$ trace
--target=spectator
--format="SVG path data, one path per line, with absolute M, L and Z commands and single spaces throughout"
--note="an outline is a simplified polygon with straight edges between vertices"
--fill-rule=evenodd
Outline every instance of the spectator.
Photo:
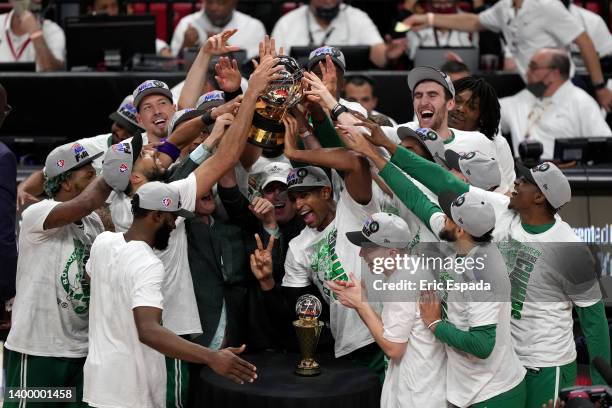
M 346 100 L 350 102 L 355 102 L 360 104 L 366 109 L 368 116 L 380 116 L 387 117 L 393 126 L 398 124 L 392 119 L 376 111 L 375 109 L 378 103 L 378 98 L 375 92 L 376 83 L 372 77 L 365 75 L 352 75 L 345 78 L 344 95 Z
M 572 3 L 566 3 L 564 0 L 564 3 L 570 12 L 580 23 L 582 27 L 588 34 L 592 40 L 600 59 L 612 55 L 612 37 L 607 25 L 601 16 L 591 11 Z M 581 57 L 579 48 L 575 44 L 571 44 L 570 49 L 572 53 L 572 58 L 575 64 L 580 67 L 584 67 L 584 62 Z
M 440 70 L 445 73 L 450 77 L 452 82 L 454 82 L 460 79 L 470 76 L 470 71 L 468 67 L 462 62 L 454 60 L 448 60 L 440 66 Z
M 272 36 L 276 41 L 277 46 L 283 47 L 288 54 L 292 46 L 303 46 L 318 47 L 329 44 L 337 46 L 363 45 L 370 46 L 370 61 L 379 67 L 384 67 L 388 61 L 397 59 L 404 53 L 406 46 L 405 42 L 400 40 L 391 41 L 386 45 L 377 28 L 366 13 L 349 5 L 343 4 L 342 0 L 311 0 L 309 5 L 303 5 L 280 18 L 273 29 Z
M 55 23 L 40 16 L 26 8 L 26 2 L 22 0 L 10 0 L 13 7 L 10 12 L 0 15 L 0 19 L 6 31 L 5 41 L 0 41 L 0 63 L 29 62 L 35 62 L 37 71 L 54 71 L 62 69 L 64 65 L 66 40 L 63 30 Z M 41 0 L 33 0 L 32 4 L 40 4 Z
M 451 29 L 442 29 L 433 27 L 429 27 L 419 31 L 408 31 L 407 36 L 409 47 L 408 54 L 410 59 L 413 60 L 419 47 L 478 47 L 478 36 L 469 33 Z M 454 0 L 430 0 L 424 2 L 426 10 L 435 13 L 450 14 L 460 12 Z
M 229 29 L 240 29 L 230 40 L 230 44 L 246 51 L 248 59 L 258 56 L 258 44 L 266 33 L 264 26 L 260 21 L 236 10 L 237 0 L 207 0 L 202 2 L 202 10 L 186 16 L 180 20 L 175 29 L 171 43 L 172 54 L 177 55 L 185 48 L 197 47 L 209 37 Z
M 497 32 L 502 32 L 508 50 L 514 57 L 519 72 L 525 81 L 529 62 L 536 52 L 547 47 L 565 47 L 574 42 L 579 47 L 590 75 L 599 103 L 607 110 L 612 109 L 612 91 L 607 89 L 593 42 L 585 30 L 558 0 L 522 1 L 524 0 L 500 0 L 494 6 L 479 14 L 467 13 L 413 15 L 403 22 L 414 30 L 430 27 L 453 29 L 464 31 L 480 31 L 487 29 Z
M 15 156 L 9 148 L 4 144 L 0 142 L 0 182 L 0 206 L 2 215 L 0 223 L 0 264 L 3 265 L 0 277 L 0 311 L 4 311 L 4 304 L 15 295 L 15 278 L 17 263 L 17 250 L 15 236 L 16 192 L 17 162 Z M 10 106 L 7 102 L 7 95 L 5 90 L 0 84 L 0 127 L 11 110 Z
M 529 138 L 540 141 L 543 145 L 543 158 L 552 159 L 554 152 L 554 142 L 556 138 L 566 138 L 590 136 L 612 136 L 612 132 L 602 116 L 596 102 L 583 90 L 577 87 L 569 80 L 570 64 L 569 58 L 563 50 L 545 49 L 536 53 L 532 58 L 527 71 L 527 88 L 512 96 L 501 99 L 501 126 L 502 132 L 511 134 L 515 153 L 522 141 Z

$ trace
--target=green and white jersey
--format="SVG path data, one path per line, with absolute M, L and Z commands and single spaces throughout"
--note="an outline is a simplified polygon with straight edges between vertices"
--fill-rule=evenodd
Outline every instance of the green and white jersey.
M 475 267 L 463 271 L 456 269 L 446 274 L 445 279 L 452 279 L 455 283 L 474 284 L 483 283 L 488 284 L 490 288 L 461 291 L 449 290 L 446 297 L 447 320 L 460 330 L 467 331 L 471 328 L 496 324 L 495 347 L 487 358 L 481 359 L 447 345 L 447 398 L 453 405 L 464 407 L 487 400 L 510 390 L 522 381 L 526 372 L 513 348 L 511 333 L 510 300 L 511 287 L 502 256 L 494 244 L 473 247 L 464 259 L 473 258 Z
M 312 282 L 317 286 L 326 302 L 330 304 L 330 314 L 331 330 L 335 340 L 335 355 L 339 358 L 375 341 L 355 310 L 347 308 L 334 299 L 330 290 L 324 284 L 326 280 L 349 280 L 348 273 L 352 272 L 357 278 L 361 278 L 361 271 L 368 269 L 359 256 L 360 248 L 349 242 L 345 232 L 361 230 L 363 223 L 368 216 L 379 211 L 374 199 L 364 206 L 360 205 L 353 200 L 345 188 L 340 194 L 340 200 L 338 201 L 334 220 L 322 231 L 306 227 L 299 235 L 290 241 L 289 248 L 285 262 L 285 274 L 283 278 L 282 286 L 291 287 L 306 287 Z
M 85 265 L 89 256 L 89 251 L 95 237 L 105 230 L 97 214 L 93 213 L 83 218 L 79 224 L 75 223 L 52 229 L 44 230 L 43 225 L 48 215 L 60 202 L 48 199 L 32 205 L 24 211 L 19 239 L 19 255 L 16 279 L 16 293 L 12 317 L 12 326 L 5 345 L 8 349 L 30 355 L 77 358 L 86 356 L 88 349 L 88 330 L 90 287 L 85 277 Z
M 582 259 L 589 262 L 585 246 L 574 244 L 581 242 L 569 225 L 556 216 L 554 225 L 544 232 L 533 234 L 525 230 L 516 211 L 508 209 L 509 197 L 496 193 L 470 187 L 470 191 L 480 191 L 494 207 L 496 216 L 496 224 L 494 238 L 504 258 L 512 285 L 512 334 L 517 354 L 524 365 L 530 367 L 548 367 L 564 365 L 576 360 L 576 354 L 573 331 L 572 304 L 582 307 L 591 306 L 601 299 L 601 293 L 598 282 L 586 275 L 587 264 L 575 265 Z

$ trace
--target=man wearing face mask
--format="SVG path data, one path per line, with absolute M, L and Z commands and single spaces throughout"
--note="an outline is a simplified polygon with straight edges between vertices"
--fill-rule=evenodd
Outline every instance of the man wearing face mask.
M 542 158 L 553 159 L 555 139 L 592 136 L 612 136 L 612 132 L 602 116 L 597 102 L 584 91 L 576 86 L 569 80 L 570 62 L 566 52 L 554 49 L 542 49 L 533 56 L 528 67 L 526 88 L 515 95 L 501 99 L 501 128 L 503 133 L 511 133 L 514 151 L 518 151 L 518 145 L 524 140 L 528 139 L 540 141 L 544 148 Z
M 379 67 L 384 67 L 389 60 L 397 59 L 405 52 L 406 44 L 400 40 L 395 40 L 386 44 L 369 16 L 361 10 L 345 4 L 340 0 L 311 0 L 309 5 L 303 5 L 280 18 L 273 29 L 272 36 L 276 41 L 277 46 L 282 47 L 289 53 L 292 46 L 306 46 L 319 47 L 325 45 L 341 46 L 364 45 L 370 46 L 370 60 Z
M 65 35 L 59 25 L 38 15 L 37 11 L 41 9 L 41 0 L 33 0 L 30 4 L 30 0 L 10 0 L 12 8 L 10 12 L 0 15 L 0 24 L 2 24 L 4 33 L 0 42 L 0 63 L 36 62 L 37 71 L 55 71 L 63 68 L 65 55 Z
M 185 48 L 196 47 L 205 42 L 208 37 L 229 29 L 238 29 L 238 32 L 229 41 L 230 45 L 236 46 L 246 51 L 249 59 L 257 56 L 259 41 L 267 34 L 262 22 L 236 10 L 237 0 L 207 0 L 202 2 L 202 10 L 186 16 L 180 20 L 174 31 L 171 43 L 172 54 L 177 55 Z

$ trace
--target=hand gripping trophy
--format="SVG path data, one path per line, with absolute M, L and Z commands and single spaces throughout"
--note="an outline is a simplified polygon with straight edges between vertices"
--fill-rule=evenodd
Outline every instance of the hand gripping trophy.
M 301 359 L 296 368 L 295 373 L 301 376 L 315 376 L 320 374 L 320 367 L 314 357 L 320 336 L 324 323 L 318 320 L 322 307 L 320 300 L 315 296 L 307 294 L 299 297 L 296 303 L 296 312 L 298 319 L 293 322 L 296 332 L 301 353 Z
M 265 91 L 258 99 L 248 140 L 251 143 L 261 147 L 271 149 L 280 148 L 284 143 L 284 135 L 285 131 L 282 119 L 286 112 L 300 101 L 303 95 L 303 89 L 302 82 L 303 72 L 296 60 L 290 57 L 281 55 L 277 57 L 279 60 L 278 64 L 284 66 L 284 69 L 278 72 L 283 77 L 272 82 Z

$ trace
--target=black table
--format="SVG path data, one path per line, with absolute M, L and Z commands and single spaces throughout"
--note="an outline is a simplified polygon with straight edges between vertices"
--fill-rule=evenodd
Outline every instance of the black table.
M 317 360 L 321 365 L 322 371 L 320 375 L 315 377 L 301 377 L 294 374 L 295 365 L 299 359 L 299 354 L 281 354 L 270 352 L 264 352 L 243 357 L 257 366 L 258 377 L 254 383 L 239 385 L 216 374 L 207 367 L 202 369 L 195 394 L 195 406 L 199 408 L 234 408 L 241 407 L 258 408 L 262 407 L 277 408 L 287 407 L 294 408 L 370 408 L 379 407 L 381 386 L 375 374 L 367 369 L 344 360 L 335 359 L 331 356 L 317 356 Z

